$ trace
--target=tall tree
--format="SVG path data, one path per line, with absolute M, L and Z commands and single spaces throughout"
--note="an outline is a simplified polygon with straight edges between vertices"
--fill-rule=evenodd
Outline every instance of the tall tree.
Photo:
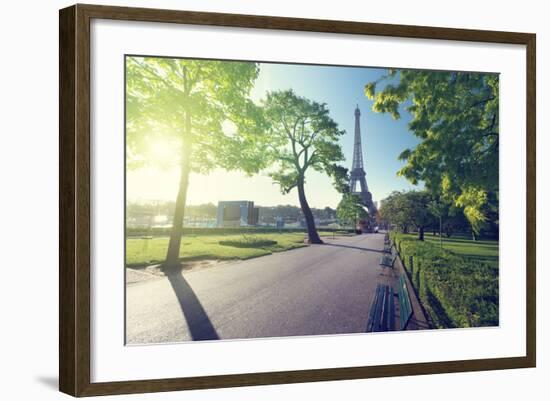
M 413 118 L 409 125 L 410 131 L 422 141 L 414 148 L 403 151 L 399 157 L 407 163 L 398 173 L 414 184 L 422 181 L 431 192 L 462 208 L 474 232 L 487 217 L 483 210 L 487 208 L 487 201 L 498 200 L 499 132 L 499 78 L 497 74 L 460 72 L 444 72 L 409 70 L 389 70 L 387 74 L 377 81 L 368 83 L 365 88 L 366 96 L 375 101 L 372 109 L 376 112 L 389 113 L 397 120 L 403 108 L 412 114 Z M 377 92 L 377 86 L 383 83 L 384 87 Z
M 140 57 L 126 57 L 126 105 L 127 165 L 130 169 L 153 163 L 163 167 L 179 165 L 180 174 L 172 229 L 164 267 L 168 268 L 179 265 L 179 255 L 190 172 L 205 173 L 216 167 L 228 169 L 239 169 L 249 173 L 257 172 L 262 166 L 263 149 L 261 143 L 261 112 L 248 97 L 259 70 L 256 63 Z M 171 148 L 176 152 L 165 152 Z
M 418 239 L 422 241 L 424 240 L 424 232 L 427 226 L 434 220 L 434 216 L 430 212 L 428 205 L 431 200 L 430 194 L 426 191 L 410 191 L 405 193 L 405 195 L 407 206 L 407 213 L 412 224 L 416 227 L 418 234 Z
M 443 225 L 442 224 L 443 218 L 449 207 L 442 202 L 436 199 L 432 199 L 428 204 L 428 209 L 433 216 L 437 218 L 439 225 L 439 240 L 440 246 L 442 249 L 442 229 Z
M 356 229 L 358 219 L 364 219 L 368 218 L 368 214 L 362 204 L 361 199 L 358 195 L 352 194 L 351 192 L 347 192 L 343 194 L 343 195 L 341 200 L 338 205 L 336 210 L 337 216 L 341 223 L 348 225 L 353 225 L 353 228 Z
M 381 206 L 379 209 L 380 218 L 388 224 L 389 228 L 396 227 L 404 233 L 407 233 L 411 224 L 406 212 L 407 208 L 407 204 L 403 192 L 394 191 L 381 202 Z
M 264 104 L 265 116 L 269 124 L 268 134 L 269 140 L 269 158 L 277 164 L 276 171 L 271 174 L 272 179 L 280 185 L 281 191 L 285 194 L 296 188 L 298 193 L 299 202 L 306 222 L 309 242 L 318 244 L 322 243 L 316 229 L 314 219 L 305 194 L 306 173 L 310 169 L 332 175 L 338 188 L 341 184 L 342 169 L 334 164 L 344 159 L 339 143 L 339 139 L 345 132 L 338 129 L 337 123 L 329 117 L 329 111 L 325 104 L 318 103 L 297 95 L 291 90 L 268 93 Z
M 380 209 L 380 213 L 383 219 L 400 228 L 403 232 L 407 232 L 410 226 L 414 226 L 417 231 L 419 240 L 424 240 L 424 232 L 426 228 L 433 221 L 434 217 L 430 212 L 429 205 L 431 198 L 430 194 L 426 191 L 413 191 L 403 192 L 394 191 L 383 201 Z

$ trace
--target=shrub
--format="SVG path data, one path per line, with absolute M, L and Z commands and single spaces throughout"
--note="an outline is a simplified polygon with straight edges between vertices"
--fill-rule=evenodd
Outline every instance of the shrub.
M 430 243 L 408 238 L 398 233 L 392 232 L 389 237 L 394 242 L 407 271 L 425 309 L 429 315 L 436 328 L 493 326 L 498 325 L 498 293 L 499 289 L 498 276 L 498 268 L 482 262 L 469 259 Z M 412 256 L 413 265 L 409 262 Z
M 277 245 L 277 241 L 272 240 L 263 238 L 254 238 L 246 237 L 241 239 L 227 240 L 223 240 L 219 241 L 219 245 L 230 246 L 240 248 L 259 248 L 272 246 Z

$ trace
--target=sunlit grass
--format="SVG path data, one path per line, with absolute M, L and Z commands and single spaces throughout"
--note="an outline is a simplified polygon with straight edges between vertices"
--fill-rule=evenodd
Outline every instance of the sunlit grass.
M 183 237 L 180 249 L 180 258 L 182 262 L 197 260 L 243 260 L 307 246 L 304 241 L 305 233 L 301 232 L 294 232 L 290 233 L 268 233 L 224 235 L 189 235 Z M 126 266 L 141 266 L 160 263 L 165 259 L 169 237 L 155 237 L 151 238 L 126 238 Z M 334 234 L 327 232 L 320 232 L 321 236 L 329 237 Z M 226 243 L 233 242 L 239 246 L 221 245 L 220 241 Z M 247 242 L 251 246 L 246 246 Z
M 454 236 L 450 238 L 443 237 L 442 242 L 443 244 L 443 248 L 465 257 L 482 261 L 494 266 L 498 267 L 499 247 L 499 242 L 495 240 L 482 240 L 474 241 L 470 238 L 465 236 Z M 431 234 L 425 233 L 425 241 L 439 245 L 439 236 L 435 236 Z M 417 238 L 417 234 L 407 234 L 406 236 L 412 239 Z

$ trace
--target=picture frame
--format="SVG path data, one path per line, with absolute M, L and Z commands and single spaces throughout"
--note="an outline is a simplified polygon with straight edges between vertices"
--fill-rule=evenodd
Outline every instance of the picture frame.
M 355 379 L 535 367 L 536 363 L 536 91 L 536 35 L 527 33 L 503 32 L 356 22 L 166 10 L 88 5 L 79 4 L 60 10 L 59 17 L 59 127 L 60 131 L 59 198 L 59 390 L 74 396 L 88 396 L 214 388 Z M 91 182 L 94 167 L 91 161 L 92 125 L 91 106 L 91 37 L 90 28 L 92 20 L 127 21 L 147 23 L 182 24 L 205 27 L 218 27 L 283 31 L 289 34 L 304 32 L 312 34 L 339 34 L 380 37 L 521 45 L 525 47 L 526 99 L 525 141 L 526 145 L 526 213 L 524 222 L 526 233 L 525 252 L 525 355 L 521 356 L 359 366 L 353 366 L 215 375 L 95 382 L 91 377 L 93 333 L 91 328 L 92 242 L 91 232 L 93 205 Z

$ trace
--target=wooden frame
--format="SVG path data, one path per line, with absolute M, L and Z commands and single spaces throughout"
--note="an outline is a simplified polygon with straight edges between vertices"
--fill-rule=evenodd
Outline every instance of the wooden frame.
M 60 11 L 60 105 L 60 191 L 59 212 L 60 220 L 59 359 L 59 386 L 61 391 L 74 396 L 85 396 L 273 384 L 397 376 L 532 367 L 536 365 L 536 271 L 535 262 L 536 240 L 536 143 L 535 132 L 536 110 L 535 76 L 536 72 L 536 38 L 534 34 L 337 21 L 132 8 L 88 5 L 76 5 Z M 527 253 L 526 268 L 526 357 L 518 357 L 342 368 L 165 379 L 90 383 L 90 120 L 90 22 L 92 18 L 220 26 L 354 34 L 415 38 L 519 44 L 526 46 L 527 96 L 527 186 L 526 247 Z

